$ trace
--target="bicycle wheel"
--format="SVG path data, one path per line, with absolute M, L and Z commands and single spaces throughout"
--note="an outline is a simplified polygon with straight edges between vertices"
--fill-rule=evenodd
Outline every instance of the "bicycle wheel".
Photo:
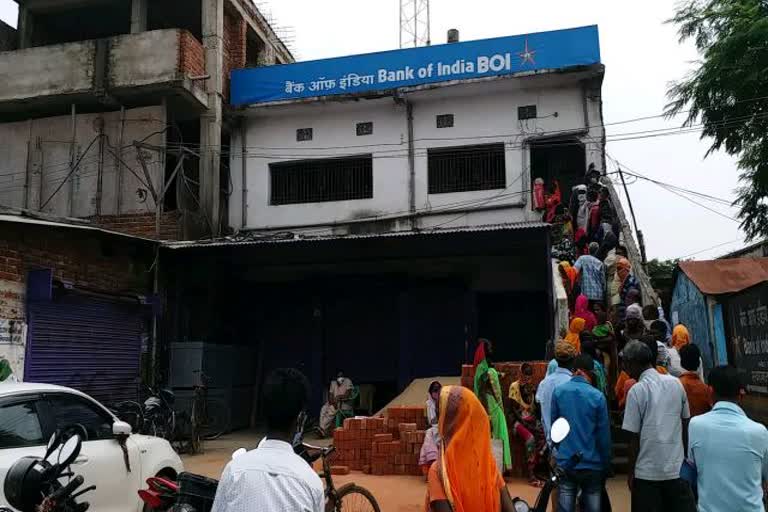
M 200 415 L 198 409 L 198 398 L 196 397 L 192 404 L 191 417 L 190 419 L 191 427 L 189 449 L 189 453 L 192 454 L 200 453 L 202 450 L 202 428 Z
M 335 512 L 380 512 L 379 506 L 374 496 L 365 488 L 350 483 L 340 488 L 337 493 L 338 498 L 332 510 Z

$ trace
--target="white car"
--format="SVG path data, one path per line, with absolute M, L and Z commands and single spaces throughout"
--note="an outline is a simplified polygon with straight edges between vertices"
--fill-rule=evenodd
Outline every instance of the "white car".
M 136 492 L 144 486 L 146 478 L 159 475 L 174 478 L 183 470 L 183 463 L 165 439 L 131 433 L 131 426 L 121 421 L 102 405 L 84 393 L 60 386 L 26 383 L 0 383 L 0 490 L 8 470 L 19 458 L 27 456 L 44 456 L 47 441 L 56 430 L 69 429 L 83 436 L 82 451 L 71 467 L 74 472 L 83 476 L 85 480 L 84 486 L 95 485 L 97 489 L 85 495 L 80 500 L 90 502 L 90 510 L 102 512 L 137 512 L 143 510 L 143 503 Z M 122 437 L 125 441 L 130 463 L 130 473 L 126 466 L 123 449 L 119 441 Z M 0 491 L 0 507 L 8 506 L 4 491 Z

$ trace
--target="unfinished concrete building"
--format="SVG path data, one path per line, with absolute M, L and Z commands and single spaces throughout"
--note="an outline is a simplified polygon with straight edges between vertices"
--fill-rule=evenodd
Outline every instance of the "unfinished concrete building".
M 142 236 L 173 239 L 219 233 L 230 190 L 227 149 L 229 77 L 231 69 L 293 62 L 292 54 L 250 0 L 18 0 L 19 8 L 18 27 L 0 26 L 0 75 L 4 76 L 0 93 L 0 206 L 62 217 L 88 218 L 100 226 Z

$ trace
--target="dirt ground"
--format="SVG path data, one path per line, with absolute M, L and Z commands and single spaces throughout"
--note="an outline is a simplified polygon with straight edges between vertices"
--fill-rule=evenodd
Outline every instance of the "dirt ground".
M 333 477 L 338 487 L 348 482 L 353 482 L 366 488 L 374 494 L 383 512 L 422 512 L 425 493 L 425 484 L 423 478 L 411 476 L 377 476 L 354 472 L 350 475 Z M 204 454 L 183 457 L 186 470 L 195 473 L 218 479 L 224 467 L 231 457 L 232 452 L 241 447 L 252 450 L 261 438 L 261 434 L 251 431 L 244 431 L 231 434 L 218 440 L 205 442 Z M 629 496 L 624 478 L 620 476 L 609 481 L 608 488 L 614 512 L 629 512 Z M 507 483 L 512 497 L 518 496 L 533 504 L 539 491 L 531 487 L 523 480 L 514 480 Z M 316 440 L 307 439 L 311 444 L 324 444 Z

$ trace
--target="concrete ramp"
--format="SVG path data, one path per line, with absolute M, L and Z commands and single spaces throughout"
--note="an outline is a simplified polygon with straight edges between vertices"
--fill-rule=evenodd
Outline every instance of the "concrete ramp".
M 461 378 L 458 376 L 445 377 L 447 376 L 437 376 L 439 377 L 422 378 L 413 380 L 404 390 L 381 410 L 376 413 L 376 415 L 383 415 L 387 408 L 399 406 L 424 406 L 428 396 L 428 387 L 432 381 L 439 381 L 443 386 L 450 385 L 461 386 Z

